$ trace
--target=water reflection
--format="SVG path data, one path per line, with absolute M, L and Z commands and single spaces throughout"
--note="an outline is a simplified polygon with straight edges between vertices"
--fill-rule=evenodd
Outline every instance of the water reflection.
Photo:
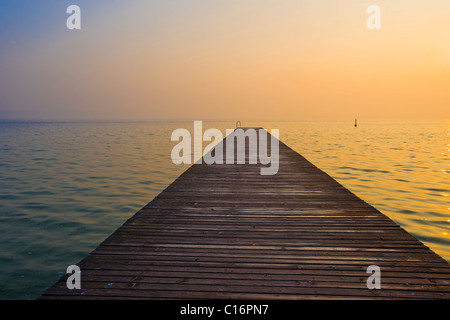
M 169 137 L 175 128 L 192 128 L 193 122 L 178 123 L 0 123 L 0 167 L 2 171 L 0 178 L 0 284 L 0 298 L 34 298 L 60 277 L 60 272 L 69 264 L 76 263 L 93 249 L 128 218 L 160 192 L 188 167 L 173 165 L 170 159 L 172 144 Z M 259 123 L 244 122 L 243 126 L 263 126 L 268 129 L 280 128 L 280 139 L 359 196 L 383 212 L 444 258 L 450 261 L 450 208 L 448 204 L 449 186 L 448 181 L 450 145 L 448 141 L 450 131 L 449 122 L 398 123 L 366 123 L 360 119 L 356 130 L 351 123 L 322 123 L 318 122 L 288 123 Z M 204 128 L 218 128 L 222 130 L 235 127 L 235 122 L 204 122 Z

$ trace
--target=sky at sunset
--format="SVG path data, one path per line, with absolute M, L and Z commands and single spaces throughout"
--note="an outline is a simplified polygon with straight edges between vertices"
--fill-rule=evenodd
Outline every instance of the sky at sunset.
M 44 1 L 0 0 L 0 119 L 79 120 L 227 120 L 321 121 L 357 119 L 390 120 L 440 119 L 450 118 L 450 0 L 309 0 L 204 0 L 126 1 L 50 0 Z M 66 7 L 76 3 L 81 9 L 81 30 L 68 30 Z M 381 8 L 381 30 L 369 30 L 366 25 L 367 7 L 374 4 Z

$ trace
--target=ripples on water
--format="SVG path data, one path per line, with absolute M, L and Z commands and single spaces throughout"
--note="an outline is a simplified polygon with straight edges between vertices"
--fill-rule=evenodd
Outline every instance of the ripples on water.
M 442 122 L 363 123 L 357 128 L 342 123 L 314 123 L 286 125 L 280 136 L 285 137 L 285 142 L 357 195 L 380 210 L 429 247 L 450 262 L 450 204 L 449 200 L 450 188 L 449 180 L 450 164 L 450 124 L 447 120 Z
M 67 266 L 78 262 L 137 211 L 160 192 L 188 167 L 173 165 L 169 157 L 173 144 L 169 138 L 175 128 L 186 128 L 192 131 L 193 123 L 0 123 L 0 299 L 32 299 L 37 297 L 49 286 L 59 279 Z M 380 210 L 446 259 L 450 261 L 450 227 L 449 178 L 450 136 L 449 123 L 443 121 L 415 123 L 361 123 L 357 129 L 351 123 L 244 123 L 245 126 L 260 126 L 280 129 L 280 139 L 359 196 Z M 234 123 L 204 123 L 204 128 L 218 128 L 223 130 L 234 127 Z

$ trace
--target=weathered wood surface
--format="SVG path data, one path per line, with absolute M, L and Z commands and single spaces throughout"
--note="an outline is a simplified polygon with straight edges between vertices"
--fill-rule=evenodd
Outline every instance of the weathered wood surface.
M 271 176 L 260 176 L 260 165 L 193 165 L 165 190 L 137 213 L 77 265 L 81 268 L 82 290 L 67 290 L 65 276 L 43 294 L 42 299 L 420 299 L 450 298 L 450 265 L 383 214 L 356 196 L 293 150 L 280 142 L 280 166 L 278 174 Z M 366 285 L 367 269 L 371 264 L 381 267 L 381 290 L 369 290 Z

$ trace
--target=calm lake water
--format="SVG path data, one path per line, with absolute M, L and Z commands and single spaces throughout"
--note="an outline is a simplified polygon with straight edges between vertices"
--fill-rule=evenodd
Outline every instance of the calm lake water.
M 193 132 L 193 122 L 142 123 L 0 122 L 0 299 L 34 299 L 61 277 L 67 266 L 78 262 L 138 210 L 149 202 L 188 167 L 173 165 L 169 156 L 175 143 L 170 141 L 172 131 L 177 128 L 185 128 Z M 352 122 L 243 123 L 244 126 L 261 126 L 267 129 L 280 129 L 280 139 L 337 180 L 360 197 L 380 210 L 445 259 L 450 262 L 450 160 L 450 121 L 421 122 L 361 122 L 355 129 Z M 236 125 L 231 122 L 203 122 L 203 128 L 231 129 Z

